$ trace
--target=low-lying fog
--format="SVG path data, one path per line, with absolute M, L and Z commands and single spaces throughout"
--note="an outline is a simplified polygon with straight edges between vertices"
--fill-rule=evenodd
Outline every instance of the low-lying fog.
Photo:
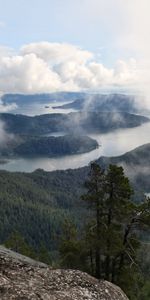
M 150 142 L 150 123 L 145 123 L 144 125 L 130 129 L 125 129 L 113 131 L 112 133 L 104 134 L 90 135 L 91 137 L 96 139 L 101 146 L 97 149 L 88 153 L 84 154 L 73 155 L 65 156 L 57 158 L 41 158 L 23 159 L 19 159 L 11 160 L 6 164 L 1 164 L 0 169 L 4 169 L 10 171 L 20 171 L 31 172 L 38 168 L 45 169 L 43 170 L 50 171 L 60 169 L 76 168 L 81 167 L 87 165 L 92 161 L 98 158 L 103 155 L 108 156 L 118 156 L 139 146 Z M 62 135 L 62 133 L 59 134 Z
M 20 107 L 20 106 L 15 107 L 13 110 L 9 111 L 11 113 L 18 114 L 22 114 L 30 116 L 45 114 L 54 113 L 67 113 L 75 111 L 76 110 L 71 109 L 67 109 L 67 110 L 59 108 L 56 109 L 52 107 L 62 106 L 60 105 L 68 104 L 69 102 L 67 101 L 68 102 L 64 101 L 66 102 L 61 102 L 43 103 L 37 103 L 39 104 L 34 103 L 30 105 L 29 104 L 25 105 L 24 103 L 24 105 Z M 73 101 L 69 101 L 71 102 Z

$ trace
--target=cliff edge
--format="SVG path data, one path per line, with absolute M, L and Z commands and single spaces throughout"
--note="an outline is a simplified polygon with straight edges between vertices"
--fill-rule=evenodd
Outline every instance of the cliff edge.
M 11 299 L 19 300 L 25 300 L 30 299 L 34 300 L 38 299 L 47 300 L 128 300 L 128 299 L 121 289 L 113 284 L 106 281 L 100 281 L 92 277 L 85 273 L 75 270 L 70 270 L 52 269 L 46 265 L 35 261 L 26 257 L 9 250 L 1 246 L 0 247 L 0 300 L 13 300 Z

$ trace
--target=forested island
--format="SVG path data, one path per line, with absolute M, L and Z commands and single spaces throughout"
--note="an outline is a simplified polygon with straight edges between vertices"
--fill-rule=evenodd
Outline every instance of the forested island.
M 28 157 L 52 157 L 76 154 L 80 154 L 88 152 L 97 149 L 98 145 L 97 141 L 87 136 L 75 135 L 66 135 L 64 136 L 55 137 L 53 136 L 48 137 L 32 136 L 18 136 L 14 139 L 5 145 L 5 147 L 1 147 L 0 152 L 1 159 L 0 163 L 5 163 L 5 160 L 2 160 L 3 157 L 7 159 L 7 158 Z
M 110 132 L 117 129 L 126 128 L 132 128 L 148 122 L 150 122 L 150 119 L 146 117 L 138 115 L 122 112 L 75 112 L 77 113 L 61 114 L 49 114 L 34 116 L 16 115 L 5 113 L 0 113 L 0 120 L 5 124 L 5 129 L 8 133 L 30 135 L 42 135 L 57 132 L 63 131 L 68 134 L 71 132 L 78 133 L 103 133 Z
M 99 146 L 96 140 L 88 137 L 88 134 L 104 134 L 118 129 L 133 128 L 141 125 L 150 122 L 150 119 L 146 117 L 128 113 L 112 112 L 75 112 L 77 113 L 61 114 L 49 114 L 34 116 L 32 117 L 24 115 L 19 115 L 3 113 L 0 114 L 0 121 L 3 129 L 4 141 L 0 147 L 0 156 L 1 162 L 5 162 L 5 159 L 19 157 L 39 157 L 37 156 L 50 157 L 85 153 L 95 149 Z M 63 136 L 56 137 L 55 134 L 58 134 L 63 132 Z

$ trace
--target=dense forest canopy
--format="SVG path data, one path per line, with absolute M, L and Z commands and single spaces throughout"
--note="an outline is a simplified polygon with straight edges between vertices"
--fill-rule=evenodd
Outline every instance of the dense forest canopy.
M 84 133 L 93 132 L 108 132 L 120 128 L 130 128 L 138 126 L 142 124 L 150 121 L 149 118 L 143 116 L 131 114 L 124 112 L 98 112 L 94 111 L 92 112 L 75 112 L 67 114 L 48 114 L 36 116 L 31 117 L 31 116 L 7 114 L 5 113 L 0 113 L 0 119 L 5 125 L 5 130 L 10 133 L 17 134 L 39 135 L 62 131 L 67 132 L 73 131 L 78 132 L 77 130 L 83 131 Z
M 1 145 L 0 150 L 0 159 L 6 158 L 6 159 L 10 158 L 27 157 L 59 157 L 64 155 L 79 154 L 92 151 L 98 147 L 97 141 L 87 136 L 73 134 L 71 135 L 67 135 L 56 137 L 52 136 L 48 137 L 34 136 L 17 135 L 16 137 L 9 140 L 3 145 Z
M 141 217 L 146 227 L 149 223 L 149 202 L 144 202 L 140 204 L 134 204 L 132 196 L 132 190 L 128 178 L 124 175 L 122 167 L 112 166 L 110 165 L 107 172 L 95 163 L 88 167 L 72 170 L 49 172 L 38 170 L 31 174 L 25 173 L 11 173 L 3 171 L 0 172 L 0 204 L 1 208 L 0 221 L 1 230 L 0 235 L 1 242 L 10 248 L 41 260 L 51 264 L 60 264 L 64 267 L 80 268 L 82 270 L 87 271 L 95 276 L 116 282 L 126 291 L 128 295 L 132 295 L 132 299 L 140 299 L 135 297 L 135 293 L 136 287 L 135 282 L 142 286 L 142 291 L 137 293 L 147 293 L 149 288 L 145 263 L 142 258 L 142 252 L 145 251 L 144 243 L 148 242 L 147 228 L 144 234 L 145 228 L 140 226 L 139 215 L 139 211 L 143 211 Z M 142 271 L 142 276 L 138 271 L 136 267 L 138 261 L 141 265 Z M 130 268 L 133 262 L 132 274 L 130 270 L 131 277 L 129 280 L 129 272 L 126 268 Z M 143 237 L 141 241 L 140 233 L 141 229 Z M 136 241 L 132 244 L 132 238 Z M 129 244 L 125 241 L 129 238 Z M 116 256 L 115 265 L 113 261 Z M 59 260 L 59 250 L 61 255 Z

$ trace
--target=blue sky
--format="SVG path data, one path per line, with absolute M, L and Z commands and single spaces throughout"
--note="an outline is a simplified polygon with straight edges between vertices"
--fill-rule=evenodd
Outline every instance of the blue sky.
M 95 0 L 4 0 L 0 0 L 0 22 L 4 23 L 0 30 L 0 36 L 1 44 L 17 49 L 24 44 L 41 41 L 58 42 L 65 42 L 73 44 L 94 52 L 101 58 L 106 65 L 112 65 L 117 58 L 127 58 L 133 55 L 131 51 L 126 51 L 122 48 L 116 45 L 119 38 L 126 29 L 126 25 L 124 17 L 121 13 L 120 7 L 114 6 L 115 1 L 111 0 L 107 1 Z
M 0 93 L 15 92 L 27 93 L 61 91 L 62 90 L 97 90 L 103 88 L 111 87 L 118 88 L 143 87 L 147 89 L 150 80 L 150 20 L 149 16 L 150 6 L 150 0 L 0 0 Z M 10 48 L 14 49 L 12 53 Z

